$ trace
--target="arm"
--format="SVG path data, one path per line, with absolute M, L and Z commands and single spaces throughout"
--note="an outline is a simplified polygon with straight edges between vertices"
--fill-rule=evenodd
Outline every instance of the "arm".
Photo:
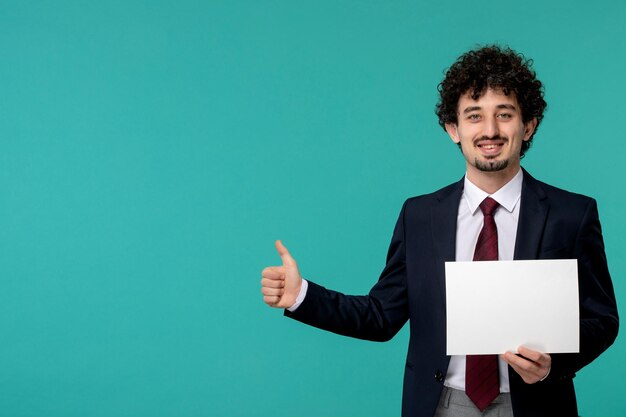
M 604 251 L 604 245 L 595 201 L 590 199 L 579 223 L 573 247 L 573 255 L 578 261 L 580 312 L 580 353 L 554 354 L 550 355 L 534 351 L 523 347 L 519 347 L 519 355 L 505 353 L 502 357 L 522 378 L 528 384 L 544 381 L 555 381 L 573 378 L 576 372 L 596 358 L 613 343 L 617 335 L 619 323 L 615 297 Z
M 339 334 L 368 340 L 383 341 L 391 339 L 401 328 L 408 319 L 408 304 L 406 290 L 406 278 L 404 236 L 404 207 L 394 231 L 387 258 L 387 264 L 378 281 L 366 296 L 351 296 L 327 289 L 310 281 L 305 299 L 295 311 L 285 311 L 286 316 L 310 325 Z M 280 283 L 271 284 L 276 288 L 265 290 L 266 286 L 274 276 L 282 274 L 286 277 L 287 270 L 275 269 L 280 267 L 273 267 L 264 269 L 262 282 L 264 295 L 274 297 L 266 300 L 272 306 L 287 308 L 294 304 L 298 292 L 287 291 L 288 282 L 301 282 L 299 272 L 296 278 L 285 280 L 284 291 Z
M 600 224 L 595 200 L 590 200 L 587 207 L 579 228 L 575 244 L 574 255 L 578 260 L 580 308 L 580 352 L 576 354 L 552 354 L 552 371 L 548 379 L 573 377 L 576 372 L 591 362 L 609 347 L 614 341 L 618 333 L 619 321 L 613 286 L 608 268 Z

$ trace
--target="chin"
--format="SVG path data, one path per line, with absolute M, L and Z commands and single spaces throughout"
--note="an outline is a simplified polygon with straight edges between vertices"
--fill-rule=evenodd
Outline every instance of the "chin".
M 508 158 L 503 160 L 493 160 L 481 161 L 475 160 L 474 166 L 479 170 L 485 172 L 496 172 L 501 171 L 505 169 L 509 166 L 509 162 Z

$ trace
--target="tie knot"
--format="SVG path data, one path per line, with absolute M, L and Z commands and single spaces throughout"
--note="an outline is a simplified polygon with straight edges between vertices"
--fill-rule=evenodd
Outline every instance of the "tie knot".
M 492 215 L 499 206 L 499 203 L 493 199 L 489 197 L 486 197 L 480 205 L 480 208 L 483 213 L 484 216 L 488 216 Z

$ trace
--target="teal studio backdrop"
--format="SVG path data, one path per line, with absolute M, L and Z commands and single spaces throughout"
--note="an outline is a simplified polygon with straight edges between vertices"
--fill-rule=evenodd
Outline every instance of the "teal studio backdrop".
M 383 344 L 351 340 L 301 325 L 264 306 L 260 293 L 260 269 L 279 262 L 272 243 L 280 238 L 288 245 L 304 276 L 343 292 L 362 294 L 377 280 L 400 207 L 407 197 L 428 192 L 461 178 L 465 170 L 461 154 L 437 124 L 434 109 L 442 73 L 460 53 L 479 44 L 497 42 L 509 45 L 535 60 L 535 68 L 545 84 L 549 109 L 523 165 L 539 179 L 598 199 L 609 261 L 622 316 L 626 316 L 624 189 L 626 65 L 626 3 L 622 1 L 425 1 L 4 1 L 0 8 L 0 416 L 399 416 L 402 378 L 408 335 L 406 327 L 393 341 Z M 620 337 L 613 347 L 576 377 L 580 411 L 584 417 L 625 415 L 626 341 Z

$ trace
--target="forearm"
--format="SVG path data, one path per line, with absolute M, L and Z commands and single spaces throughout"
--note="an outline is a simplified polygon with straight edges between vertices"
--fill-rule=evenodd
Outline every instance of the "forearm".
M 367 340 L 378 341 L 386 341 L 392 338 L 400 329 L 408 318 L 408 313 L 404 307 L 405 302 L 400 305 L 392 302 L 386 308 L 384 304 L 392 300 L 381 300 L 371 294 L 363 296 L 346 295 L 339 292 L 327 289 L 319 285 L 309 281 L 307 294 L 301 305 L 294 311 L 285 311 L 286 316 L 315 327 L 341 335 Z

